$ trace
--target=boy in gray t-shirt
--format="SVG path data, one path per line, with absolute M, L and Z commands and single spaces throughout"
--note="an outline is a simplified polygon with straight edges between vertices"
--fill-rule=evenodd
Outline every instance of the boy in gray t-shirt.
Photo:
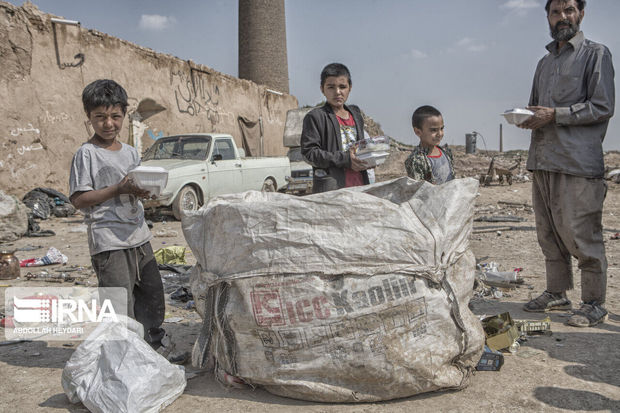
M 127 176 L 128 172 L 140 164 L 140 157 L 135 148 L 118 141 L 117 137 L 121 130 L 127 107 L 127 94 L 121 86 L 112 80 L 97 80 L 85 87 L 82 96 L 83 106 L 89 121 L 94 130 L 94 135 L 78 149 L 73 158 L 70 174 L 70 199 L 73 205 L 84 213 L 88 231 L 88 240 L 92 263 L 98 278 L 99 287 L 124 287 L 127 291 L 128 315 L 144 325 L 145 339 L 156 349 L 161 347 L 165 333 L 161 327 L 165 312 L 165 305 L 162 281 L 150 243 L 152 237 L 144 218 L 144 209 L 138 197 L 148 197 L 149 193 L 137 187 Z

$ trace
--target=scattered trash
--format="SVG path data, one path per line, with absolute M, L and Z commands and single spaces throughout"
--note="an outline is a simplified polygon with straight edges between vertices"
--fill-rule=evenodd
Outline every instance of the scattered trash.
M 475 227 L 472 231 L 473 234 L 477 234 L 484 233 L 499 231 L 535 231 L 536 228 L 532 226 L 483 226 L 479 227 Z
M 496 215 L 494 216 L 482 216 L 474 219 L 474 222 L 521 222 L 525 221 L 525 218 L 515 216 L 507 215 Z
M 154 253 L 154 255 L 158 264 L 186 264 L 185 255 L 186 247 L 178 246 L 169 246 L 158 249 Z
M 191 301 L 188 301 L 185 307 L 186 310 L 196 309 L 194 300 L 189 300 Z
M 0 253 L 0 279 L 5 280 L 14 279 L 20 276 L 20 264 L 18 259 L 12 251 L 2 250 Z
M 187 273 L 191 270 L 192 266 L 190 265 L 184 264 L 186 265 L 178 264 L 166 264 L 158 263 L 158 269 L 161 271 L 168 271 L 173 272 L 179 274 L 183 274 Z
M 482 320 L 482 325 L 486 335 L 486 343 L 488 347 L 494 350 L 500 350 L 510 348 L 519 336 L 519 332 L 509 313 L 507 312 L 494 316 L 488 317 Z
M 520 277 L 521 267 L 512 271 L 499 271 L 497 263 L 492 262 L 487 264 L 477 264 L 476 278 L 481 282 L 491 287 L 495 287 L 511 289 L 515 289 L 519 285 L 524 283 L 524 280 Z
M 620 232 L 617 232 L 609 238 L 612 240 L 616 240 L 620 239 Z
M 186 371 L 185 374 L 185 378 L 186 380 L 190 380 L 199 376 L 203 375 L 206 372 L 203 370 L 199 370 L 195 371 Z
M 55 272 L 68 272 L 83 271 L 85 268 L 81 266 L 73 265 L 72 266 L 64 267 L 61 269 L 54 269 Z
M 615 169 L 608 172 L 608 173 L 606 177 L 607 180 L 612 180 L 617 183 L 619 183 L 620 181 L 620 169 Z
M 57 249 L 54 247 L 50 247 L 47 252 L 45 256 L 39 258 L 35 258 L 25 259 L 20 261 L 20 267 L 25 267 L 42 266 L 56 264 L 66 264 L 68 260 L 67 256 L 63 254 Z
M 38 246 L 28 245 L 23 247 L 17 248 L 16 247 L 15 252 L 20 251 L 31 251 L 39 249 L 44 248 L 43 246 Z
M 50 273 L 46 271 L 42 271 L 38 273 L 34 273 L 28 272 L 25 277 L 28 280 L 38 279 L 51 282 L 71 282 L 75 281 L 75 277 L 71 276 L 65 272 L 53 274 L 55 273 Z
M 508 351 L 512 354 L 516 354 L 518 351 L 520 347 L 520 343 L 516 340 L 508 347 Z
M 2 318 L 0 318 L 0 327 L 5 328 L 14 328 L 15 326 L 13 316 L 6 316 Z
M 231 375 L 226 372 L 220 367 L 216 365 L 215 374 L 216 380 L 220 383 L 228 387 L 239 389 L 249 389 L 252 387 L 247 384 L 244 380 L 239 377 Z
M 515 324 L 522 335 L 542 335 L 540 334 L 550 335 L 552 334 L 551 327 L 551 321 L 550 317 L 546 317 L 545 319 L 541 320 L 514 320 Z
M 28 225 L 27 229 L 26 236 L 31 237 L 43 237 L 54 236 L 55 232 L 51 230 L 42 230 L 37 222 L 36 222 L 32 213 L 28 213 Z
M 82 225 L 74 226 L 69 229 L 68 232 L 73 233 L 87 233 L 88 227 L 87 225 L 83 224 Z
M 57 217 L 66 217 L 72 215 L 76 212 L 75 208 L 71 205 L 69 198 L 60 192 L 50 188 L 35 188 L 27 193 L 23 198 L 23 203 L 31 209 L 35 217 L 43 220 L 48 219 L 51 214 Z
M 126 317 L 127 328 L 120 323 L 101 323 L 75 351 L 65 366 L 62 373 L 62 386 L 71 403 L 82 402 L 87 409 L 94 412 L 158 412 L 181 395 L 186 385 L 184 367 L 174 365 L 161 356 L 143 339 L 143 327 L 136 321 Z
M 154 236 L 159 237 L 177 237 L 178 235 L 178 231 L 175 230 L 161 229 L 154 232 Z
M 170 317 L 165 319 L 164 318 L 164 323 L 178 323 L 184 320 L 184 318 L 182 317 Z
M 28 339 L 18 339 L 16 340 L 0 341 L 0 346 L 5 346 L 12 345 L 29 342 L 32 342 L 32 340 Z
M 180 288 L 185 287 L 189 290 L 190 278 L 190 272 L 191 266 L 184 265 L 164 264 L 159 264 L 158 266 L 160 270 L 162 280 L 165 294 L 172 294 Z M 187 269 L 183 271 L 186 267 Z
M 192 294 L 187 287 L 180 287 L 170 295 L 170 299 L 179 301 L 183 302 L 187 302 L 192 299 L 193 299 L 193 295 Z
M 482 356 L 476 367 L 476 370 L 481 371 L 499 371 L 504 363 L 504 358 L 503 354 L 499 351 L 490 349 L 486 344 Z

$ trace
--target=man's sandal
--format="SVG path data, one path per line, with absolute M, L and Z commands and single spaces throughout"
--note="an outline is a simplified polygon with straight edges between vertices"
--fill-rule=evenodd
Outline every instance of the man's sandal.
M 570 310 L 572 307 L 570 300 L 560 294 L 551 293 L 545 290 L 540 296 L 534 299 L 527 303 L 523 306 L 523 310 L 530 312 L 544 312 L 558 310 Z
M 603 322 L 607 319 L 608 311 L 595 301 L 588 303 L 584 303 L 579 310 L 573 311 L 573 315 L 568 319 L 567 324 L 576 327 L 591 327 Z

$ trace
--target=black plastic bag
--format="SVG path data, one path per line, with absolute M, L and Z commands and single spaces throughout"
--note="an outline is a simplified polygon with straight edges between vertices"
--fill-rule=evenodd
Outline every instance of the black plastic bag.
M 24 204 L 31 209 L 35 217 L 39 218 L 44 220 L 49 218 L 51 212 L 52 204 L 50 203 L 50 199 L 48 195 L 44 193 L 37 190 L 34 190 L 29 192 L 24 196 L 23 201 Z

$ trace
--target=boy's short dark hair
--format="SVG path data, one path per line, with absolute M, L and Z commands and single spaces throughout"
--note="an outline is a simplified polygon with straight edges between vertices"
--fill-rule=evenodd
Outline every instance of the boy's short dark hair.
M 425 106 L 418 107 L 414 112 L 412 116 L 412 126 L 415 128 L 422 129 L 424 121 L 429 117 L 438 116 L 442 116 L 441 112 L 433 106 L 427 105 L 423 105 Z
M 125 112 L 128 105 L 128 98 L 125 89 L 116 82 L 108 79 L 99 79 L 87 85 L 84 89 L 82 95 L 82 100 L 84 109 L 88 115 L 89 113 L 97 107 L 103 106 L 107 108 L 112 106 L 121 105 L 124 114 Z
M 579 10 L 581 11 L 584 10 L 584 9 L 586 5 L 586 0 L 576 0 L 577 5 Z M 548 15 L 550 9 L 550 5 L 553 0 L 547 0 L 545 7 L 545 9 Z
M 348 80 L 349 86 L 353 86 L 352 85 L 351 75 L 349 69 L 345 65 L 338 63 L 331 63 L 324 67 L 321 73 L 321 87 L 324 85 L 328 77 L 333 77 L 346 76 Z

